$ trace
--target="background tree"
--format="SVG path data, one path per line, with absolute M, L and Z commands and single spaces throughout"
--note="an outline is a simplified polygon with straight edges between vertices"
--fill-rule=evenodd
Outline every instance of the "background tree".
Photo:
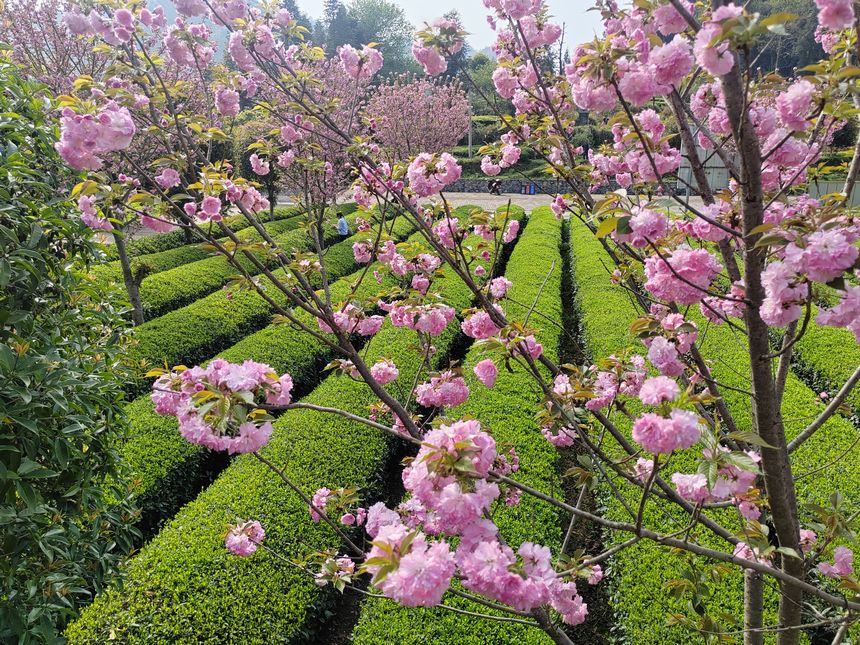
M 353 17 L 340 0 L 325 0 L 323 16 L 320 27 L 324 28 L 323 40 L 320 42 L 325 42 L 325 50 L 328 56 L 335 55 L 339 46 L 346 44 L 354 45 L 358 43 L 358 25 Z
M 500 113 L 507 114 L 513 114 L 513 106 L 510 100 L 501 97 L 496 93 L 492 78 L 492 75 L 496 68 L 496 62 L 484 52 L 477 52 L 467 60 L 465 68 L 468 72 L 470 81 L 467 86 L 469 89 L 468 96 L 474 115 L 488 115 Z
M 441 81 L 404 75 L 389 84 L 379 86 L 369 100 L 365 110 L 365 118 L 374 123 L 371 127 L 377 139 L 396 161 L 405 161 L 421 152 L 437 153 L 450 150 L 463 138 L 469 127 L 469 107 L 467 97 L 460 84 L 456 81 L 448 83 Z
M 785 24 L 785 35 L 772 34 L 769 38 L 763 39 L 753 51 L 752 58 L 755 68 L 764 74 L 775 71 L 784 76 L 792 76 L 795 70 L 816 62 L 822 57 L 822 49 L 815 39 L 817 22 L 815 4 L 804 0 L 751 0 L 748 9 L 752 12 L 759 12 L 765 17 L 781 12 L 788 12 L 799 17 L 795 20 Z
M 298 6 L 295 0 L 280 0 L 280 6 L 290 12 L 291 15 L 298 25 L 312 31 L 313 27 L 313 22 Z
M 73 178 L 57 161 L 54 129 L 44 113 L 44 86 L 24 82 L 12 66 L 0 61 L 0 109 L 4 114 L 4 144 L 0 150 L 0 193 L 4 194 L 0 221 L 0 474 L 0 642 L 55 642 L 64 623 L 115 574 L 125 552 L 131 548 L 133 514 L 126 504 L 114 505 L 106 498 L 107 481 L 119 473 L 116 449 L 125 432 L 121 402 L 122 371 L 118 360 L 125 326 L 119 314 L 83 274 L 100 251 L 66 197 Z
M 54 94 L 69 92 L 76 77 L 81 76 L 98 76 L 107 65 L 107 58 L 94 52 L 89 44 L 77 38 L 71 38 L 62 22 L 62 15 L 73 6 L 66 0 L 49 0 L 37 3 L 26 0 L 11 0 L 0 4 L 0 41 L 13 45 L 13 58 L 26 72 L 47 85 Z
M 377 42 L 384 57 L 384 63 L 380 73 L 382 76 L 418 70 L 410 51 L 414 27 L 406 17 L 404 10 L 396 4 L 387 0 L 353 0 L 348 9 L 348 14 L 356 26 L 356 41 L 349 44 L 357 45 L 362 43 Z

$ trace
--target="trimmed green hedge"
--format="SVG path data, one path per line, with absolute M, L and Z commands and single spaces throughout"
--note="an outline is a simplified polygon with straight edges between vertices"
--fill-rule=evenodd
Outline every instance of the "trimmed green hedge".
M 136 363 L 144 363 L 150 367 L 167 363 L 171 365 L 199 363 L 267 324 L 273 313 L 271 306 L 256 290 L 235 291 L 229 300 L 225 292 L 219 290 L 189 305 L 171 312 L 145 323 L 134 330 L 135 345 L 129 349 L 130 359 Z M 353 237 L 325 249 L 329 280 L 336 280 L 353 270 L 356 265 L 352 251 Z M 398 240 L 404 238 L 412 229 L 406 218 L 398 218 L 394 226 L 394 235 Z M 285 294 L 263 279 L 263 283 L 268 285 L 267 292 L 273 300 L 283 306 L 288 306 L 288 300 Z M 147 382 L 139 381 L 127 387 L 129 392 L 140 392 L 148 386 Z
M 134 239 L 128 241 L 126 247 L 129 256 L 134 257 L 156 253 L 187 245 L 186 237 L 182 229 L 177 228 L 169 232 L 156 234 Z M 224 220 L 235 232 L 251 226 L 243 214 L 238 214 L 229 217 Z M 275 220 L 285 219 L 296 214 L 299 209 L 295 206 L 280 206 L 275 209 Z M 117 260 L 117 255 L 115 245 L 109 244 L 104 246 L 108 260 Z M 199 238 L 193 235 L 192 243 Z
M 144 279 L 140 286 L 140 293 L 145 319 L 151 320 L 168 312 L 193 302 L 219 289 L 240 273 L 221 254 L 152 275 Z M 295 249 L 301 251 L 311 250 L 312 242 L 304 229 L 287 231 L 273 238 L 278 245 L 287 250 Z M 258 273 L 253 263 L 243 254 L 239 254 L 236 259 L 249 274 L 254 275 Z M 338 238 L 336 229 L 332 226 L 325 226 L 323 244 L 330 244 Z M 262 240 L 255 229 L 245 229 L 248 231 L 243 242 L 249 243 Z M 355 204 L 345 204 L 339 208 L 347 214 L 355 210 Z
M 635 644 L 701 642 L 683 628 L 666 626 L 666 617 L 671 612 L 684 612 L 683 603 L 669 596 L 664 583 L 679 576 L 679 561 L 651 543 L 642 543 L 617 554 L 609 567 L 612 603 L 625 641 Z M 595 358 L 605 357 L 626 347 L 640 345 L 629 333 L 629 324 L 637 314 L 624 291 L 612 283 L 605 268 L 610 262 L 599 242 L 584 225 L 574 222 L 572 228 L 573 267 L 577 288 L 578 307 L 587 348 Z M 727 325 L 710 326 L 703 335 L 703 354 L 713 359 L 712 368 L 718 380 L 735 388 L 749 389 L 749 365 L 742 342 Z M 846 420 L 835 418 L 792 456 L 794 474 L 811 472 L 848 448 L 857 432 Z M 857 459 L 849 455 L 838 464 L 818 474 L 801 479 L 798 488 L 800 501 L 823 502 L 834 488 L 856 503 L 860 493 L 852 465 Z M 790 374 L 784 395 L 783 412 L 790 436 L 802 429 L 804 422 L 814 417 L 822 408 L 817 396 L 795 376 Z M 737 617 L 742 616 L 742 583 L 739 570 L 720 582 L 710 606 L 712 612 L 720 610 Z M 723 387 L 723 395 L 741 430 L 751 430 L 748 396 Z M 674 521 L 652 505 L 644 518 L 647 525 L 668 530 L 685 525 L 684 518 L 674 511 Z M 698 452 L 693 449 L 673 456 L 673 468 L 683 472 L 694 472 Z M 629 519 L 619 503 L 606 494 L 604 514 L 611 519 Z M 701 531 L 703 542 L 724 550 L 729 547 Z M 634 502 L 639 499 L 636 493 L 619 483 Z M 619 414 L 615 422 L 628 431 L 629 425 Z M 718 518 L 731 526 L 731 513 L 723 513 Z M 768 595 L 768 611 L 774 611 L 773 594 Z M 700 330 L 706 331 L 705 320 L 696 317 Z M 610 536 L 621 541 L 625 536 Z
M 132 427 L 131 437 L 119 451 L 135 480 L 134 495 L 136 504 L 141 511 L 140 529 L 146 535 L 175 513 L 181 505 L 193 498 L 202 481 L 206 481 L 210 470 L 224 464 L 225 458 L 188 442 L 178 433 L 177 419 L 156 414 L 149 394 L 144 394 L 126 407 Z M 249 359 L 268 364 L 279 373 L 288 372 L 293 376 L 295 396 L 303 396 L 319 382 L 322 369 L 331 358 L 332 350 L 309 335 L 288 325 L 273 324 L 245 338 L 218 355 L 231 362 L 240 362 Z M 333 283 L 330 287 L 333 300 L 338 301 L 348 295 L 351 284 L 361 276 L 358 271 Z M 393 286 L 393 282 L 387 279 L 382 286 L 367 280 L 359 287 L 357 298 L 369 297 L 384 287 Z M 297 316 L 304 322 L 316 326 L 312 317 L 304 312 L 297 312 Z
M 467 354 L 463 368 L 471 393 L 467 402 L 449 414 L 450 419 L 468 415 L 478 419 L 491 431 L 501 451 L 514 446 L 521 460 L 521 470 L 514 476 L 517 480 L 550 494 L 563 495 L 559 471 L 559 453 L 542 435 L 534 414 L 542 397 L 535 380 L 519 367 L 510 372 L 501 367 L 493 391 L 486 388 L 474 377 L 473 366 L 488 355 L 474 346 Z M 505 645 L 512 643 L 552 643 L 540 629 L 488 620 L 480 621 L 442 609 L 406 609 L 389 600 L 373 598 L 363 602 L 359 621 L 353 633 L 353 642 L 362 645 L 408 644 Z M 558 324 L 562 319 L 562 285 L 561 226 L 547 206 L 533 210 L 528 224 L 510 258 L 506 275 L 513 283 L 508 297 L 529 307 L 537 300 L 529 323 L 539 330 L 537 337 L 548 357 L 558 362 L 561 336 Z M 508 507 L 501 503 L 494 508 L 493 515 L 503 537 L 514 548 L 527 539 L 547 545 L 557 552 L 562 540 L 561 519 L 555 509 L 524 494 L 519 505 Z M 451 596 L 445 599 L 446 604 L 481 613 L 488 613 L 485 607 Z M 504 308 L 511 320 L 523 320 L 527 312 L 525 307 L 508 302 Z
M 332 592 L 318 588 L 309 577 L 262 550 L 249 559 L 231 556 L 224 547 L 224 532 L 238 517 L 259 519 L 267 530 L 266 546 L 289 556 L 295 556 L 307 545 L 336 548 L 339 541 L 326 526 L 312 523 L 306 506 L 264 466 L 249 455 L 237 458 L 218 480 L 178 514 L 130 564 L 123 589 L 113 589 L 99 597 L 66 632 L 70 643 L 101 643 L 112 637 L 126 643 L 185 641 L 193 634 L 195 643 L 292 643 L 313 642 L 313 631 L 334 599 Z M 359 486 L 370 498 L 380 492 L 382 471 L 391 451 L 391 441 L 381 433 L 345 419 L 308 410 L 292 410 L 280 417 L 264 454 L 284 469 L 291 480 L 310 493 L 320 486 Z M 340 407 L 362 415 L 375 398 L 365 384 L 343 378 L 328 378 L 306 398 L 309 403 Z M 421 358 L 407 349 L 414 341 L 413 332 L 386 324 L 367 347 L 367 359 L 396 354 L 402 382 L 411 382 Z M 438 283 L 448 302 L 459 309 L 469 305 L 470 294 L 462 282 L 452 275 Z M 434 341 L 442 356 L 457 334 L 453 324 Z
M 121 449 L 121 456 L 135 479 L 134 496 L 142 515 L 139 526 L 144 534 L 148 534 L 163 521 L 173 515 L 182 504 L 192 499 L 201 482 L 207 480 L 208 470 L 223 465 L 224 460 L 185 441 L 178 433 L 178 425 L 175 419 L 156 414 L 149 394 L 144 394 L 129 405 L 127 411 L 131 419 L 132 437 Z M 330 349 L 309 335 L 288 325 L 272 324 L 244 338 L 218 355 L 232 363 L 249 359 L 268 364 L 279 373 L 288 372 L 293 376 L 295 397 L 303 396 L 319 382 L 322 370 L 333 354 Z M 352 284 L 362 275 L 360 270 L 331 284 L 330 291 L 333 301 L 338 301 L 348 296 Z M 383 284 L 379 285 L 373 280 L 364 280 L 354 297 L 364 299 L 395 283 L 385 273 Z M 315 328 L 317 324 L 311 315 L 297 310 L 296 317 Z M 337 252 L 340 247 L 351 249 L 348 245 L 336 245 L 329 248 L 329 253 Z M 398 235 L 404 224 L 398 223 L 393 232 Z
M 172 516 L 182 504 L 193 498 L 202 481 L 210 480 L 209 471 L 223 467 L 224 460 L 187 442 L 179 435 L 175 419 L 155 414 L 149 395 L 145 394 L 126 407 L 133 426 L 132 438 L 121 449 L 122 457 L 135 479 L 134 496 L 143 516 L 138 524 L 144 534 L 148 534 L 163 521 Z M 293 377 L 296 396 L 302 396 L 319 382 L 321 370 L 331 357 L 331 351 L 308 335 L 287 325 L 271 325 L 239 341 L 218 356 L 234 362 L 250 359 L 269 364 L 278 372 L 288 371 Z M 361 275 L 359 271 L 332 284 L 330 288 L 333 300 L 338 301 L 347 295 L 349 286 Z M 394 283 L 386 277 L 382 287 L 372 280 L 364 280 L 355 297 L 363 299 Z M 334 245 L 327 250 L 329 254 L 340 253 L 343 248 L 352 257 L 349 245 Z M 399 238 L 403 229 L 409 229 L 402 218 L 396 225 L 393 232 Z M 299 311 L 297 315 L 312 326 L 316 324 L 309 315 Z M 413 239 L 418 240 L 421 236 L 414 234 Z
M 136 272 L 145 265 L 147 276 L 166 271 L 196 261 L 211 257 L 212 253 L 204 249 L 204 244 L 188 244 L 178 247 L 159 252 L 132 257 L 131 263 L 132 271 Z M 105 283 L 110 282 L 119 282 L 123 280 L 122 271 L 119 260 L 110 262 L 92 267 L 91 273 L 95 280 Z M 296 213 L 289 217 L 278 219 L 272 222 L 266 222 L 263 227 L 272 235 L 280 235 L 296 228 L 301 225 L 303 219 L 300 214 Z M 237 237 L 243 241 L 249 241 L 258 236 L 256 230 L 243 219 L 247 225 L 236 231 Z
M 846 329 L 822 326 L 810 322 L 807 331 L 795 347 L 794 361 L 796 367 L 808 381 L 812 382 L 818 391 L 827 390 L 831 396 L 837 392 L 860 364 L 860 345 L 854 338 L 853 334 Z M 860 414 L 860 387 L 855 387 L 846 400 L 856 414 Z

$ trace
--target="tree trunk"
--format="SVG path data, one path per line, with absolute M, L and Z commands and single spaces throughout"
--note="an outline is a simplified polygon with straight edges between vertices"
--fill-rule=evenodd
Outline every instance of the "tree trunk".
M 763 626 L 763 581 L 760 573 L 745 569 L 744 576 L 744 645 L 764 645 L 764 632 L 760 630 Z
M 772 366 L 768 327 L 761 318 L 759 310 L 764 298 L 764 289 L 761 278 L 766 258 L 766 249 L 753 248 L 762 234 L 751 235 L 751 231 L 763 223 L 764 207 L 761 170 L 762 160 L 761 148 L 746 109 L 743 80 L 739 67 L 740 61 L 736 56 L 734 69 L 721 78 L 729 117 L 740 158 L 740 198 L 745 246 L 743 256 L 747 298 L 750 304 L 745 308 L 745 320 L 748 334 L 751 376 L 753 428 L 770 447 L 761 450 L 764 481 L 778 543 L 799 553 L 799 524 L 795 487 Z M 801 625 L 803 593 L 796 587 L 782 584 L 779 611 L 779 625 L 785 629 Z M 784 572 L 799 579 L 804 577 L 802 560 L 783 556 L 781 566 Z M 800 635 L 800 629 L 789 629 L 777 635 L 777 645 L 797 645 Z
M 135 326 L 143 325 L 144 320 L 142 307 L 139 290 L 139 286 L 132 271 L 123 236 L 121 232 L 114 231 L 114 238 L 122 271 L 124 283 L 132 306 L 132 318 Z
M 271 182 L 268 187 L 269 209 L 269 220 L 274 222 L 275 218 L 275 211 L 277 199 L 277 187 L 274 182 Z

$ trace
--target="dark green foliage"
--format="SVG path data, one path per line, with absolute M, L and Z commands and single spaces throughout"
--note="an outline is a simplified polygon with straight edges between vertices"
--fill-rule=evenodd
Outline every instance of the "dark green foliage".
M 795 347 L 794 359 L 804 374 L 805 380 L 812 381 L 817 392 L 826 391 L 832 396 L 837 392 L 860 364 L 860 347 L 848 329 L 820 326 L 811 322 L 805 334 Z M 852 407 L 855 414 L 860 414 L 860 386 L 856 386 L 845 401 Z
M 117 358 L 123 342 L 123 321 L 106 296 L 85 280 L 86 267 L 101 253 L 65 195 L 75 178 L 66 173 L 53 148 L 57 133 L 46 121 L 44 88 L 21 81 L 13 67 L 0 61 L 0 421 L 0 641 L 4 643 L 53 643 L 65 624 L 114 573 L 131 541 L 131 510 L 125 503 L 111 508 L 103 494 L 105 480 L 120 469 L 115 443 L 126 432 L 120 400 L 123 374 Z
M 773 72 L 777 72 L 788 78 L 794 76 L 796 70 L 816 62 L 826 55 L 814 37 L 817 25 L 816 8 L 814 4 L 804 0 L 752 0 L 747 8 L 751 12 L 758 12 L 765 16 L 786 12 L 794 15 L 798 18 L 785 24 L 786 35 L 775 35 L 768 39 L 764 39 L 763 43 L 752 52 L 755 62 L 755 68 L 763 75 Z
M 308 545 L 336 547 L 337 541 L 331 533 L 310 521 L 307 508 L 251 456 L 238 458 L 227 471 L 192 504 L 187 505 L 131 565 L 129 584 L 121 591 L 111 591 L 99 599 L 86 616 L 68 630 L 71 643 L 98 643 L 112 630 L 122 642 L 164 641 L 192 632 L 199 643 L 243 642 L 270 643 L 275 633 L 279 642 L 313 643 L 313 635 L 335 598 L 328 590 L 322 592 L 303 574 L 263 552 L 246 561 L 227 555 L 222 543 L 225 529 L 239 515 L 258 518 L 266 525 L 269 546 L 293 556 Z M 289 476 L 311 494 L 319 486 L 355 485 L 366 489 L 365 500 L 371 501 L 385 484 L 381 479 L 391 449 L 389 437 L 334 416 L 296 410 L 284 414 L 276 423 L 276 431 L 265 455 L 284 465 Z M 307 363 L 298 333 L 282 326 L 271 327 L 243 341 L 221 356 L 234 361 L 250 357 L 290 371 Z M 370 363 L 380 356 L 396 356 L 403 382 L 411 381 L 420 361 L 410 346 L 414 339 L 411 332 L 386 326 L 365 347 Z M 306 400 L 318 404 L 337 406 L 362 415 L 374 397 L 367 386 L 347 379 L 331 377 L 314 390 Z M 455 308 L 468 306 L 471 293 L 453 274 L 449 273 L 435 285 Z M 443 361 L 457 336 L 455 325 L 435 340 L 438 360 Z M 360 286 L 359 298 L 389 287 L 370 280 Z M 332 286 L 333 298 L 342 297 L 350 278 Z M 512 209 L 512 216 L 522 217 L 522 209 Z M 307 352 L 320 352 L 309 345 Z
M 480 420 L 498 442 L 500 452 L 515 446 L 523 467 L 514 478 L 549 494 L 561 494 L 561 482 L 558 476 L 559 453 L 541 434 L 534 414 L 542 396 L 535 380 L 517 365 L 511 373 L 501 367 L 493 390 L 488 390 L 474 377 L 473 366 L 489 355 L 477 346 L 468 351 L 463 367 L 471 392 L 468 402 L 449 413 L 453 420 L 468 415 Z M 390 600 L 373 598 L 365 601 L 353 637 L 355 643 L 366 645 L 435 643 L 456 645 L 467 644 L 550 643 L 549 638 L 537 629 L 460 615 L 441 609 L 409 609 L 400 607 Z M 505 276 L 513 282 L 509 295 L 512 301 L 531 304 L 537 302 L 528 323 L 538 329 L 537 337 L 549 359 L 559 360 L 562 268 L 560 225 L 549 208 L 543 207 L 534 210 L 510 258 Z M 527 539 L 557 549 L 561 543 L 560 517 L 555 509 L 524 494 L 521 503 L 513 508 L 499 503 L 492 513 L 505 541 L 514 548 Z M 444 603 L 474 612 L 487 613 L 486 607 L 451 596 Z M 508 303 L 505 311 L 510 320 L 522 321 L 528 312 L 524 307 Z
M 645 644 L 701 642 L 683 628 L 666 626 L 667 613 L 687 611 L 683 601 L 671 598 L 664 585 L 668 580 L 679 577 L 681 561 L 652 544 L 641 543 L 618 554 L 611 563 L 611 595 L 613 608 L 628 642 Z M 606 269 L 611 263 L 598 241 L 584 225 L 576 222 L 572 227 L 573 262 L 579 309 L 586 346 L 595 360 L 626 348 L 642 345 L 630 335 L 629 324 L 638 314 L 624 291 L 612 283 Z M 720 356 L 712 365 L 717 380 L 740 391 L 723 388 L 722 393 L 741 431 L 751 431 L 750 401 L 745 391 L 749 390 L 749 361 L 745 346 L 728 325 L 707 327 L 702 350 L 704 357 Z M 857 432 L 845 419 L 829 420 L 826 426 L 792 456 L 794 475 L 813 472 L 850 448 Z M 829 467 L 817 476 L 808 476 L 798 481 L 798 502 L 814 501 L 821 503 L 836 489 L 854 504 L 860 497 L 856 475 L 851 467 L 859 453 L 856 447 L 842 461 Z M 822 409 L 816 396 L 794 376 L 789 375 L 782 406 L 789 439 Z M 712 587 L 713 597 L 708 601 L 711 616 L 722 610 L 735 617 L 742 616 L 742 580 L 737 570 Z M 676 512 L 668 517 L 652 507 L 645 512 L 646 525 L 669 531 L 684 526 L 688 519 Z M 673 471 L 694 472 L 699 453 L 694 449 L 673 455 Z M 604 512 L 608 518 L 628 521 L 629 517 L 619 502 L 606 494 Z M 702 532 L 702 543 L 726 551 L 732 550 L 728 545 Z M 768 593 L 767 621 L 774 622 L 774 596 Z M 718 519 L 732 529 L 737 528 L 732 515 L 725 511 Z M 634 504 L 639 496 L 617 482 Z M 629 424 L 619 415 L 615 420 L 626 432 Z M 701 330 L 706 328 L 704 318 L 694 317 Z M 624 540 L 620 534 L 612 539 Z

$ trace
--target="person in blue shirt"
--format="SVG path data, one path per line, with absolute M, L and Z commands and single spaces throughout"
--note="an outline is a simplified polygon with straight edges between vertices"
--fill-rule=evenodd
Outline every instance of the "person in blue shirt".
M 341 212 L 337 212 L 338 219 L 337 224 L 337 229 L 338 233 L 342 239 L 346 239 L 349 235 L 350 231 L 348 223 L 345 218 L 344 214 Z

